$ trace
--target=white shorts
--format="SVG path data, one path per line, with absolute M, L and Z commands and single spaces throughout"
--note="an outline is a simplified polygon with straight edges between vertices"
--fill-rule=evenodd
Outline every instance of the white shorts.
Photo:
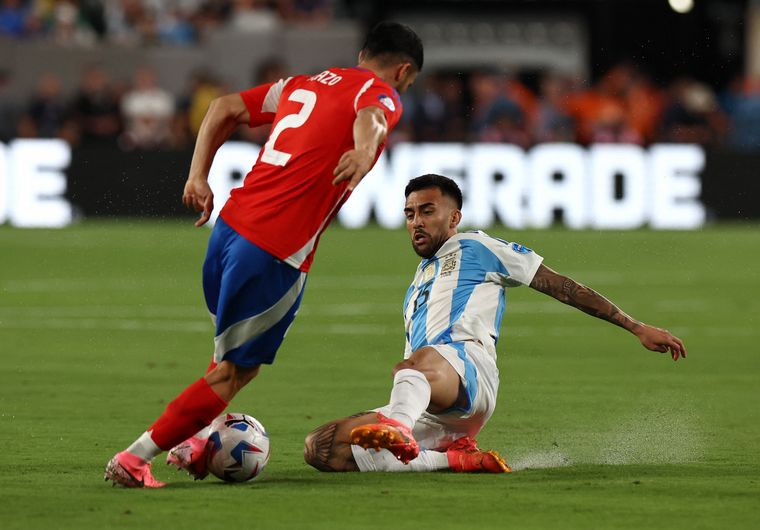
M 499 384 L 499 372 L 494 360 L 480 343 L 469 341 L 429 346 L 438 351 L 456 371 L 468 397 L 468 406 L 464 408 L 454 408 L 435 414 L 424 412 L 414 426 L 413 433 L 421 448 L 432 450 L 444 450 L 454 441 L 465 436 L 475 436 L 489 420 L 495 408 Z M 387 405 L 376 410 L 386 415 L 390 414 L 390 407 Z

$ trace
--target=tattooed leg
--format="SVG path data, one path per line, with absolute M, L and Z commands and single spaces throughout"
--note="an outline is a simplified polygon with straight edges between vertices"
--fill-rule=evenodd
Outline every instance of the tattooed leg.
M 306 436 L 304 450 L 304 460 L 313 467 L 321 471 L 359 471 L 354 459 L 351 448 L 349 435 L 353 428 L 375 420 L 376 416 L 374 412 L 361 412 L 348 417 L 330 422 L 317 428 Z

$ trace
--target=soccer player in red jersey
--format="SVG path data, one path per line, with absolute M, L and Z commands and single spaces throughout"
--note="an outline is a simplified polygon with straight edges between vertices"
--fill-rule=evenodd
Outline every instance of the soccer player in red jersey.
M 203 456 L 206 444 L 203 430 L 225 409 L 232 398 L 257 375 L 261 364 L 271 364 L 299 305 L 320 236 L 381 153 L 388 135 L 403 114 L 399 94 L 410 87 L 423 65 L 422 41 L 409 27 L 385 21 L 373 28 L 360 52 L 357 68 L 330 68 L 315 75 L 300 75 L 218 98 L 212 102 L 200 128 L 183 197 L 183 204 L 202 213 L 195 226 L 206 224 L 213 209 L 213 196 L 207 178 L 215 153 L 241 123 L 254 127 L 271 122 L 271 133 L 242 187 L 233 191 L 213 229 L 203 269 L 204 296 L 216 328 L 213 359 L 206 375 L 189 386 L 167 406 L 162 415 L 127 449 L 115 455 L 106 467 L 105 479 L 127 487 L 162 487 L 149 470 L 152 459 L 163 451 L 171 450 L 167 461 L 202 479 L 206 474 Z

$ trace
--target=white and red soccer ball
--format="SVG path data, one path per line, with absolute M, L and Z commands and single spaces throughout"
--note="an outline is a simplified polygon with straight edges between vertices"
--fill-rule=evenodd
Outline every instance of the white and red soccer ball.
M 270 454 L 269 438 L 263 425 L 253 417 L 242 413 L 227 413 L 219 416 L 211 423 L 211 432 L 207 449 L 207 466 L 209 471 L 218 478 L 228 482 L 244 482 L 252 479 L 259 475 L 268 462 Z

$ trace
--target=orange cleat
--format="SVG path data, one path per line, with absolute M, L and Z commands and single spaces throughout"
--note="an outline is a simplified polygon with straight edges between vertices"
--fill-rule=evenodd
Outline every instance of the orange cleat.
M 174 465 L 180 470 L 184 470 L 196 480 L 202 480 L 208 475 L 207 462 L 206 458 L 207 452 L 208 438 L 199 438 L 194 436 L 177 445 L 169 451 L 166 460 L 167 465 Z
M 104 480 L 111 480 L 114 486 L 118 485 L 130 488 L 157 488 L 164 487 L 166 484 L 155 479 L 152 474 L 150 463 L 143 460 L 137 456 L 126 451 L 122 451 L 114 456 L 108 463 L 105 470 Z
M 412 434 L 411 429 L 402 423 L 387 417 L 377 411 L 378 423 L 362 425 L 353 429 L 350 434 L 351 443 L 367 449 L 374 449 L 378 451 L 383 448 L 388 450 L 403 463 L 407 464 L 419 455 L 419 447 Z
M 478 448 L 477 443 L 472 437 L 464 437 L 455 441 L 446 451 L 450 469 L 456 472 L 483 473 L 507 473 L 512 471 L 511 469 L 496 451 L 489 450 L 485 451 Z

